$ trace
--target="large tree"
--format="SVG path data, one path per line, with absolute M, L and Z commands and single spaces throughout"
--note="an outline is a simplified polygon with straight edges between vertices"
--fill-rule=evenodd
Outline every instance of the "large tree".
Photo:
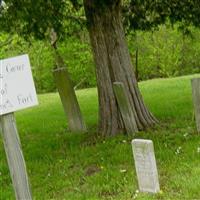
M 163 24 L 167 19 L 173 24 L 179 21 L 180 27 L 185 31 L 189 25 L 200 26 L 200 5 L 199 0 L 182 1 L 172 0 L 123 0 L 124 5 L 122 7 L 122 0 L 83 0 L 87 20 L 88 28 L 96 66 L 96 71 L 99 100 L 99 127 L 101 132 L 106 135 L 113 135 L 124 129 L 124 123 L 113 90 L 113 82 L 119 81 L 123 83 L 130 103 L 130 109 L 134 114 L 138 129 L 141 130 L 150 127 L 156 123 L 156 120 L 145 106 L 138 87 L 126 42 L 122 20 L 122 9 L 127 19 L 129 28 L 136 30 L 151 30 L 158 27 L 159 24 Z
M 87 20 L 87 25 L 89 33 L 96 66 L 96 72 L 99 101 L 99 131 L 104 135 L 114 135 L 122 131 L 126 131 L 125 128 L 123 119 L 121 115 L 113 89 L 113 82 L 122 82 L 124 86 L 130 105 L 130 110 L 134 115 L 139 131 L 154 125 L 156 121 L 145 105 L 142 98 L 134 73 L 134 69 L 130 57 L 125 37 L 122 21 L 121 9 L 122 7 L 121 0 L 84 0 L 83 3 Z M 61 32 L 64 22 L 66 5 L 67 1 L 62 0 L 52 1 L 43 1 L 41 0 L 36 2 L 30 0 L 25 2 L 21 0 L 15 1 L 11 0 L 7 0 L 7 15 L 3 15 L 9 18 L 10 26 L 14 25 L 19 32 L 26 35 L 33 33 L 37 38 L 42 38 L 47 29 L 53 25 L 55 31 Z M 75 7 L 79 9 L 79 2 L 75 0 L 71 1 Z
M 122 7 L 121 0 L 104 0 L 100 1 L 96 0 L 84 0 L 84 6 L 87 20 L 87 24 L 96 66 L 96 72 L 99 101 L 99 124 L 100 132 L 106 135 L 114 135 L 124 129 L 124 123 L 116 99 L 113 89 L 113 82 L 123 82 L 130 104 L 130 109 L 134 114 L 138 129 L 141 130 L 150 127 L 155 124 L 156 121 L 145 105 L 138 87 L 137 81 L 135 77 L 134 70 L 130 57 L 125 37 L 122 21 L 121 9 Z
M 126 42 L 122 20 L 122 0 L 83 0 L 84 7 L 87 20 L 87 25 L 89 33 L 96 66 L 96 72 L 99 101 L 99 131 L 105 135 L 114 135 L 125 129 L 123 118 L 122 118 L 113 89 L 113 82 L 123 82 L 130 105 L 130 110 L 134 114 L 138 129 L 141 130 L 150 127 L 156 123 L 156 119 L 152 115 L 144 104 L 143 100 L 138 87 Z M 159 24 L 164 23 L 167 18 L 173 23 L 178 21 L 182 24 L 190 24 L 199 25 L 199 4 L 197 0 L 184 1 L 170 0 L 126 0 L 123 8 L 129 27 L 135 29 L 151 29 Z M 39 38 L 42 33 L 46 31 L 50 24 L 54 24 L 55 31 L 62 30 L 66 17 L 67 4 L 70 1 L 64 0 L 46 1 L 40 0 L 36 1 L 28 0 L 25 2 L 21 0 L 16 1 L 12 0 L 7 0 L 9 15 L 7 15 L 12 25 L 17 23 L 23 32 L 28 33 L 33 31 Z M 78 0 L 71 0 L 75 8 L 79 9 L 83 4 Z M 42 28 L 36 25 L 42 24 Z

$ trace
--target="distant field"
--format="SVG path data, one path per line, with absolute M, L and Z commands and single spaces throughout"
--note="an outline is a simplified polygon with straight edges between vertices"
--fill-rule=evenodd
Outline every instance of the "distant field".
M 139 83 L 145 102 L 152 112 L 159 120 L 160 124 L 152 130 L 138 133 L 135 137 L 120 134 L 116 137 L 110 138 L 100 138 L 96 132 L 98 112 L 97 92 L 95 88 L 81 90 L 77 91 L 79 102 L 89 131 L 85 134 L 73 134 L 69 132 L 65 116 L 57 93 L 39 95 L 40 105 L 36 107 L 16 113 L 17 122 L 32 188 L 33 197 L 37 200 L 47 200 L 51 199 L 60 200 L 66 199 L 67 200 L 128 200 L 134 199 L 143 200 L 164 199 L 179 200 L 200 199 L 200 138 L 197 134 L 193 117 L 193 111 L 190 79 L 194 77 L 200 77 L 200 75 L 194 75 L 168 79 L 156 79 Z M 132 138 L 146 138 L 154 140 L 155 151 L 160 179 L 161 192 L 156 195 L 143 194 L 141 193 L 134 195 L 138 189 L 132 154 L 131 143 Z M 2 141 L 0 138 L 0 200 L 14 199 L 14 195 L 12 187 L 3 147 Z

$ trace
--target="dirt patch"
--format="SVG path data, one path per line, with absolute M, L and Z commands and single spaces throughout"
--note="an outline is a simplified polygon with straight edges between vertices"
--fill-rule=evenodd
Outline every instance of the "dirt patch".
M 85 170 L 85 174 L 86 176 L 90 176 L 95 174 L 101 171 L 101 168 L 96 165 L 90 165 L 92 166 L 88 166 Z

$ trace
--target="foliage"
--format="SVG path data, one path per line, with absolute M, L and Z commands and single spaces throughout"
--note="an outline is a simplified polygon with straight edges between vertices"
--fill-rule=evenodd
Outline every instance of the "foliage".
M 33 198 L 38 200 L 49 199 L 60 200 L 58 199 L 77 200 L 83 199 L 100 200 L 113 199 L 117 200 L 132 199 L 135 194 L 138 194 L 136 199 L 141 200 L 171 199 L 175 200 L 186 199 L 198 199 L 200 195 L 200 185 L 199 178 L 200 174 L 199 163 L 199 155 L 200 139 L 196 132 L 195 124 L 192 120 L 192 104 L 190 79 L 195 76 L 192 76 L 169 79 L 146 81 L 139 84 L 146 103 L 159 119 L 162 120 L 162 126 L 158 127 L 151 131 L 141 132 L 134 137 L 138 138 L 153 139 L 157 164 L 162 192 L 156 195 L 137 193 L 138 187 L 132 154 L 131 145 L 132 136 L 127 137 L 122 135 L 105 139 L 99 137 L 95 134 L 98 117 L 98 106 L 96 89 L 79 90 L 77 94 L 81 107 L 89 129 L 89 133 L 84 135 L 74 134 L 70 134 L 67 130 L 66 120 L 58 94 L 49 94 L 39 95 L 40 106 L 36 107 L 16 113 L 17 122 L 28 171 L 32 188 Z M 11 181 L 3 147 L 2 141 L 0 138 L 0 183 L 1 187 L 0 194 L 0 199 L 14 199 L 14 194 L 12 188 Z
M 74 83 L 74 85 L 80 84 L 78 88 L 94 87 L 96 84 L 95 72 L 95 68 L 91 51 L 90 46 L 87 41 L 81 41 L 73 37 L 69 38 L 61 43 L 59 49 L 68 67 L 68 69 L 71 75 L 71 77 Z
M 200 72 L 200 55 L 199 30 L 194 28 L 190 27 L 191 32 L 191 36 L 186 36 L 176 28 L 173 29 L 166 25 L 164 25 L 159 27 L 159 30 L 153 32 L 149 32 L 137 31 L 136 34 L 131 35 L 131 33 L 127 36 L 133 62 L 135 62 L 135 52 L 137 48 L 139 53 L 138 60 L 138 64 L 139 80 L 142 80 L 159 77 L 170 77 Z
M 0 23 L 1 29 L 0 41 L 0 46 L 8 45 L 0 49 L 0 54 L 1 58 L 8 57 L 26 52 L 30 55 L 33 67 L 33 72 L 38 92 L 49 92 L 55 90 L 51 70 L 54 64 L 50 48 L 46 42 L 35 41 L 32 36 L 38 39 L 45 39 L 48 34 L 49 29 L 53 27 L 60 37 L 59 44 L 59 52 L 62 54 L 71 74 L 75 86 L 81 82 L 80 87 L 91 87 L 95 85 L 95 79 L 94 66 L 87 36 L 85 37 L 85 20 L 82 1 L 72 0 L 44 1 L 40 0 L 36 2 L 31 0 L 25 2 L 22 0 L 15 1 L 11 0 L 7 0 L 3 7 L 1 7 Z M 178 21 L 179 25 L 184 31 L 186 33 L 190 24 L 197 26 L 199 25 L 199 5 L 197 0 L 185 1 L 180 2 L 175 0 L 165 1 L 155 0 L 157 1 L 129 0 L 125 0 L 123 6 L 123 14 L 125 21 L 126 28 L 137 30 L 133 36 L 129 29 L 127 36 L 133 61 L 135 63 L 135 50 L 139 48 L 139 64 L 138 68 L 139 74 L 139 80 L 141 80 L 158 77 L 168 77 L 199 72 L 200 70 L 199 51 L 199 32 L 191 28 L 192 37 L 183 35 L 175 30 L 163 26 L 159 27 L 158 25 L 163 23 L 167 20 L 173 24 Z M 18 37 L 13 32 L 17 33 L 29 40 L 29 43 Z M 93 1 L 97 4 L 105 4 L 105 1 Z M 148 32 L 143 32 L 138 30 L 154 30 L 154 33 Z M 107 2 L 109 5 L 115 2 L 111 0 Z M 9 35 L 2 32 L 9 31 Z
M 81 30 L 84 25 L 85 21 L 83 14 L 83 8 L 74 7 L 70 0 L 61 0 L 53 1 L 49 0 L 45 1 L 41 0 L 35 1 L 30 0 L 26 1 L 20 0 L 16 1 L 10 0 L 6 0 L 6 9 L 1 10 L 0 21 L 1 31 L 11 32 L 12 33 L 16 33 L 28 40 L 32 38 L 32 36 L 37 39 L 49 39 L 49 34 L 51 29 L 55 30 L 60 40 L 61 39 L 68 34 L 76 33 Z
M 139 53 L 138 60 L 138 64 L 139 80 L 143 80 L 160 77 L 171 77 L 200 72 L 200 33 L 199 29 L 195 29 L 194 27 L 190 27 L 191 34 L 187 36 L 178 31 L 178 25 L 172 29 L 170 25 L 162 25 L 157 31 L 151 32 L 138 31 L 132 35 L 130 32 L 127 36 L 131 57 L 134 64 L 135 62 L 135 52 L 137 48 Z M 0 38 L 3 44 L 8 44 L 0 48 L 0 58 L 4 58 L 18 55 L 19 54 L 28 53 L 30 57 L 33 70 L 33 74 L 37 90 L 39 93 L 55 91 L 55 86 L 52 74 L 52 69 L 54 65 L 53 57 L 48 42 L 32 40 L 29 43 L 15 35 L 15 36 L 6 35 L 1 33 Z M 87 34 L 83 35 L 82 36 L 81 40 L 76 37 L 69 37 L 65 40 L 59 42 L 59 51 L 64 59 L 70 73 L 74 86 L 79 84 L 78 88 L 93 87 L 96 85 L 95 74 L 95 69 L 89 43 Z
M 0 37 L 2 44 L 6 43 L 7 45 L 3 46 L 0 50 L 0 59 L 11 57 L 26 53 L 29 54 L 32 67 L 33 76 L 35 81 L 36 88 L 38 93 L 51 92 L 56 90 L 56 89 L 52 73 L 52 69 L 54 68 L 54 61 L 51 48 L 48 42 L 42 41 L 32 40 L 28 42 L 21 38 L 16 35 L 10 39 L 10 35 L 1 34 Z M 90 50 L 90 46 L 87 41 L 87 38 L 85 38 L 85 42 L 75 37 L 69 37 L 68 39 L 63 41 L 59 43 L 59 47 L 58 49 L 61 54 L 62 55 L 70 73 L 74 86 L 78 84 L 78 88 L 88 87 L 92 87 L 96 85 L 95 70 L 92 55 Z M 7 42 L 9 41 L 8 45 Z
M 41 39 L 45 37 L 49 29 L 53 28 L 59 36 L 65 35 L 68 28 L 68 33 L 73 32 L 73 27 L 76 30 L 81 30 L 85 24 L 85 20 L 82 1 L 80 0 L 59 0 L 53 1 L 49 0 L 45 1 L 41 0 L 35 1 L 30 0 L 26 1 L 20 0 L 16 1 L 10 0 L 6 0 L 6 9 L 0 10 L 0 24 L 2 28 L 1 30 L 12 31 L 22 34 L 23 36 L 27 38 L 33 35 L 37 38 Z M 123 3 L 123 14 L 126 27 L 127 27 L 133 30 L 151 30 L 158 27 L 158 25 L 163 24 L 168 20 L 173 24 L 180 21 L 180 27 L 186 30 L 189 25 L 200 26 L 200 5 L 198 0 L 183 1 L 171 0 L 125 0 Z M 103 0 L 99 1 L 95 0 L 91 1 L 85 0 L 84 3 L 88 5 L 95 6 L 96 11 L 97 11 L 106 6 L 112 6 L 119 3 L 119 0 Z
M 125 19 L 126 23 L 130 29 L 135 30 L 151 30 L 156 28 L 160 25 L 165 23 L 168 19 L 171 24 L 180 23 L 180 27 L 184 32 L 187 31 L 187 27 L 191 25 L 198 27 L 200 26 L 200 5 L 198 0 L 181 1 L 173 0 L 127 0 L 124 7 Z
M 21 34 L 27 38 L 30 38 L 30 35 L 33 33 L 35 37 L 40 39 L 44 38 L 45 35 L 48 29 L 53 28 L 55 28 L 58 32 L 58 33 L 62 32 L 62 25 L 63 13 L 65 9 L 65 6 L 64 1 L 49 1 L 51 0 L 45 1 L 31 1 L 33 0 L 25 1 L 17 1 L 7 0 L 6 3 L 7 7 L 6 11 L 3 16 L 2 14 L 1 21 L 4 20 L 7 22 L 7 27 L 5 23 L 3 27 L 3 28 L 8 29 L 11 31 L 14 31 L 20 34 Z

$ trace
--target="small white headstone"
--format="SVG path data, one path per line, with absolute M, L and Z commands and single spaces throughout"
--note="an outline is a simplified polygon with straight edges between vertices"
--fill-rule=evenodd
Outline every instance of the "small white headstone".
M 134 157 L 136 170 L 138 181 L 139 186 L 139 190 L 142 192 L 145 192 L 156 193 L 160 191 L 157 168 L 156 163 L 154 152 L 153 142 L 151 140 L 137 139 L 133 139 L 132 142 L 133 153 Z
M 19 110 L 33 106 L 38 104 L 35 88 L 32 76 L 28 55 L 24 55 L 15 57 L 7 59 L 1 60 L 0 61 L 0 115 L 13 112 Z

